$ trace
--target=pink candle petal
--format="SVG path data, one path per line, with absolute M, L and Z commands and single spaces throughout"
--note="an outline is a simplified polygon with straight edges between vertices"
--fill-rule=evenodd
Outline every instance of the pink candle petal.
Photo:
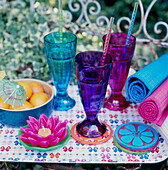
M 38 134 L 36 134 L 36 139 L 39 141 L 44 141 L 45 139 L 45 137 L 43 137 Z
M 53 131 L 55 126 L 54 121 L 54 119 L 52 115 L 51 115 L 48 120 L 47 123 L 47 129 L 48 127 L 51 131 L 52 133 Z
M 43 117 L 41 118 L 45 119 L 46 123 L 48 119 L 48 118 L 45 114 L 41 114 L 40 117 Z
M 39 128 L 38 124 L 37 124 L 33 122 L 31 122 L 31 124 L 33 127 L 33 128 L 36 132 L 37 133 L 39 129 Z
M 30 143 L 29 139 L 23 134 L 18 137 L 22 140 L 22 141 L 26 143 Z
M 54 140 L 55 136 L 56 135 L 52 134 L 48 136 L 44 139 L 48 141 Z
M 33 138 L 37 140 L 36 135 L 36 134 L 30 131 L 29 131 L 27 135 L 29 135 L 27 136 Z
M 37 129 L 34 127 L 36 126 L 35 123 L 31 122 L 28 120 L 27 121 L 28 125 L 30 129 L 33 129 L 31 130 L 35 133 L 37 133 Z
M 41 141 L 40 144 L 40 146 L 44 148 L 48 147 L 49 143 L 48 141 Z
M 58 137 L 62 136 L 63 133 L 65 129 L 65 128 L 66 127 L 62 128 L 57 131 L 55 131 L 54 135 Z
M 38 134 L 36 134 L 36 139 L 39 141 L 53 141 L 55 138 L 54 134 L 52 134 L 46 137 L 43 137 Z
M 22 134 L 19 136 L 25 137 L 29 137 L 28 134 Z
M 56 125 L 53 131 L 55 133 L 56 131 L 57 133 L 60 128 L 61 126 L 61 121 L 59 121 Z
M 30 123 L 31 122 L 32 122 L 38 125 L 38 120 L 35 118 L 31 116 L 29 116 Z
M 58 144 L 59 140 L 58 136 L 55 140 L 49 143 L 49 146 L 56 146 Z
M 47 123 L 45 118 L 41 116 L 40 115 L 39 122 L 39 128 L 44 128 L 42 127 L 47 128 Z
M 24 134 L 29 133 L 27 132 L 32 130 L 31 129 L 24 127 L 20 127 L 20 128 Z
M 56 125 L 59 121 L 59 116 L 56 116 L 54 119 L 54 125 Z
M 32 145 L 36 147 L 37 146 L 39 146 L 39 142 L 37 140 L 30 137 L 28 137 L 29 140 Z
M 63 134 L 61 134 L 63 135 L 58 138 L 60 138 L 59 141 L 61 141 L 65 139 L 67 135 L 67 131 L 68 133 L 67 128 L 67 126 L 64 130 Z
M 66 119 L 63 123 L 62 121 L 60 128 L 64 127 L 68 127 L 67 126 L 68 121 Z

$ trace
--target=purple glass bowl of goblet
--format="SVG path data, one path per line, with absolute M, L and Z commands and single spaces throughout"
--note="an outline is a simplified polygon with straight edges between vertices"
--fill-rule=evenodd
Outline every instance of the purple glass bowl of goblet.
M 77 132 L 83 136 L 92 138 L 93 137 L 98 137 L 104 134 L 106 130 L 106 128 L 105 124 L 98 120 L 98 113 L 100 110 L 103 104 L 107 88 L 109 76 L 111 71 L 111 57 L 110 55 L 106 55 L 105 61 L 106 62 L 102 63 L 102 54 L 104 53 L 97 51 L 87 51 L 85 52 L 80 53 L 75 57 L 76 69 L 76 74 L 78 82 L 78 87 L 81 99 L 82 104 L 86 114 L 86 118 L 81 122 L 78 123 L 77 128 Z

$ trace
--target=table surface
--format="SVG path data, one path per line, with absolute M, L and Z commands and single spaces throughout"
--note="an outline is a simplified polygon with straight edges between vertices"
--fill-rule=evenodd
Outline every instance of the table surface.
M 18 134 L 19 128 L 14 128 L 7 126 L 3 124 L 0 124 L 0 161 L 5 162 L 5 161 L 32 162 L 57 163 L 119 163 L 155 163 L 160 162 L 164 160 L 168 157 L 168 148 L 164 140 L 160 134 L 159 137 L 159 143 L 156 148 L 152 151 L 148 153 L 139 155 L 134 155 L 126 153 L 120 150 L 114 145 L 113 138 L 110 138 L 107 142 L 100 145 L 87 145 L 81 144 L 75 141 L 72 137 L 66 145 L 58 149 L 53 150 L 46 152 L 35 151 L 26 149 L 25 147 L 21 145 L 18 139 Z M 116 127 L 123 123 L 128 122 L 141 122 L 151 126 L 153 125 L 146 121 L 141 118 L 137 111 L 137 104 L 131 103 L 129 108 L 128 108 L 123 111 L 111 111 L 103 107 L 99 113 L 99 120 L 106 122 L 114 131 Z M 68 125 L 70 128 L 76 123 L 84 119 L 85 115 L 81 102 L 77 86 L 69 86 L 68 91 L 69 95 L 77 101 L 75 107 L 68 111 L 53 111 L 53 117 L 59 115 L 60 120 L 68 120 Z M 111 92 L 108 88 L 107 95 Z

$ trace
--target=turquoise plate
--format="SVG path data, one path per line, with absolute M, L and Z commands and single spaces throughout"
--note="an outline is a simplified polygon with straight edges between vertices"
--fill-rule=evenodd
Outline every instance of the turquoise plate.
M 113 136 L 113 140 L 116 147 L 124 152 L 128 153 L 129 154 L 140 155 L 144 154 L 148 152 L 150 152 L 150 150 L 145 152 L 136 152 L 128 150 L 124 148 L 118 144 L 115 138 L 115 136 Z
M 128 150 L 139 152 L 146 152 L 146 151 L 154 149 L 158 143 L 159 139 L 158 133 L 155 130 L 155 129 L 150 126 L 143 123 L 137 122 L 129 122 L 121 125 L 116 128 L 114 135 L 117 142 L 121 147 L 123 147 Z
M 33 144 L 29 143 L 27 143 L 23 142 L 20 138 L 19 140 L 22 145 L 26 148 L 30 150 L 36 150 L 45 152 L 48 151 L 60 148 L 64 146 L 70 139 L 71 137 L 70 133 L 70 129 L 68 126 L 67 132 L 68 130 L 66 138 L 60 142 L 55 146 L 47 147 L 48 148 L 43 148 L 39 146 L 35 147 L 31 145 Z M 22 134 L 23 134 L 22 130 L 20 128 L 18 135 L 18 137 Z M 25 126 L 23 126 L 29 128 L 29 126 L 27 125 Z

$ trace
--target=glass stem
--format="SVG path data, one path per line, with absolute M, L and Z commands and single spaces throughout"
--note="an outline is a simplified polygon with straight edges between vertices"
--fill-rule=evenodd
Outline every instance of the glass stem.
M 68 91 L 57 91 L 57 96 L 61 97 L 69 95 L 67 93 L 67 92 Z
M 87 117 L 86 115 L 86 121 L 89 122 L 93 122 L 98 121 L 98 114 L 97 114 L 90 116 L 89 117 L 86 113 Z
M 122 95 L 122 91 L 117 91 L 119 92 L 113 91 L 111 91 L 111 95 L 114 96 L 121 96 Z

